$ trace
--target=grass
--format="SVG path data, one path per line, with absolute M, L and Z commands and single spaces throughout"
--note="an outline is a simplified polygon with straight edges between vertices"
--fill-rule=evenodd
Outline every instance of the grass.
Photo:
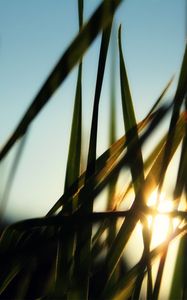
M 186 140 L 187 133 L 186 120 L 187 65 L 187 49 L 185 51 L 175 96 L 165 105 L 163 99 L 172 82 L 171 78 L 150 111 L 141 122 L 137 123 L 125 63 L 121 38 L 121 25 L 118 31 L 118 43 L 120 67 L 121 105 L 125 130 L 124 136 L 117 140 L 115 138 L 115 99 L 114 94 L 115 86 L 111 85 L 111 100 L 110 147 L 98 158 L 96 154 L 98 135 L 98 121 L 100 98 L 110 42 L 110 37 L 116 10 L 121 0 L 103 1 L 88 22 L 84 26 L 83 21 L 84 0 L 78 0 L 79 32 L 77 36 L 54 68 L 8 141 L 0 151 L 0 161 L 4 158 L 16 142 L 21 139 L 4 193 L 2 205 L 2 214 L 8 199 L 11 187 L 24 147 L 30 125 L 77 63 L 78 70 L 73 117 L 66 172 L 64 193 L 44 217 L 25 220 L 11 225 L 3 231 L 0 241 L 0 299 L 140 299 L 144 293 L 146 299 L 159 299 L 161 285 L 165 281 L 164 270 L 172 240 L 179 239 L 180 243 L 170 293 L 170 299 L 187 299 L 186 277 L 187 267 L 185 255 L 186 248 L 187 216 L 186 205 L 181 206 L 186 198 Z M 95 88 L 94 101 L 86 169 L 81 173 L 82 99 L 82 67 L 86 51 L 101 31 L 102 35 Z M 172 211 L 159 211 L 159 199 L 169 175 L 167 171 L 178 149 L 180 149 L 180 157 L 175 186 L 173 190 Z M 144 247 L 139 260 L 134 266 L 128 266 L 126 248 L 134 233 L 139 223 Z M 170 228 L 167 236 L 160 245 L 152 246 L 154 223 L 159 213 L 170 219 Z M 154 132 L 169 115 L 168 132 L 156 143 L 148 158 L 144 159 L 143 145 L 150 142 Z M 94 202 L 97 197 L 107 186 L 108 192 L 106 211 L 94 212 Z M 149 195 L 157 189 L 158 193 L 156 204 L 151 209 L 148 205 Z M 125 172 L 131 175 L 131 179 L 119 188 L 118 181 Z M 128 207 L 124 210 L 123 205 L 127 203 L 130 192 L 134 195 Z M 154 276 L 153 267 L 156 260 L 158 268 Z M 177 217 L 179 221 L 177 226 L 172 226 Z M 148 217 L 152 216 L 152 226 L 148 222 Z

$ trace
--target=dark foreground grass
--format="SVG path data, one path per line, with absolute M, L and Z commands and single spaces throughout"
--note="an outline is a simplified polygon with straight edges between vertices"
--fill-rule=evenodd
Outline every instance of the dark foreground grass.
M 187 68 L 187 49 L 185 51 L 175 96 L 167 103 L 162 101 L 173 80 L 170 80 L 153 106 L 142 121 L 137 124 L 125 63 L 121 38 L 121 25 L 118 32 L 119 66 L 122 106 L 125 134 L 119 140 L 115 140 L 115 99 L 114 94 L 115 86 L 111 85 L 111 102 L 110 147 L 98 158 L 96 154 L 98 130 L 98 121 L 100 98 L 115 11 L 122 0 L 103 1 L 88 22 L 83 26 L 83 14 L 84 2 L 78 0 L 79 33 L 49 76 L 8 141 L 0 151 L 0 161 L 4 158 L 18 139 L 22 138 L 2 200 L 3 209 L 6 204 L 24 146 L 29 126 L 76 64 L 78 64 L 78 70 L 74 109 L 66 173 L 64 194 L 60 197 L 44 218 L 30 219 L 10 225 L 2 233 L 0 243 L 0 299 L 139 299 L 144 294 L 146 299 L 158 299 L 162 283 L 167 280 L 163 274 L 170 245 L 174 239 L 181 239 L 174 272 L 170 293 L 170 299 L 187 299 L 186 277 L 187 266 L 185 253 L 186 249 L 187 213 L 185 209 L 187 168 L 186 142 L 187 132 L 186 118 Z M 100 32 L 102 33 L 95 90 L 92 120 L 86 169 L 81 174 L 82 98 L 82 66 L 84 62 L 84 54 Z M 169 212 L 158 212 L 159 202 L 152 209 L 147 205 L 150 194 L 158 188 L 158 201 L 163 189 L 163 183 L 169 179 L 167 171 L 179 146 L 180 150 L 179 166 L 176 166 L 176 181 L 173 191 L 173 210 Z M 143 249 L 139 262 L 131 268 L 127 262 L 126 245 L 135 233 L 134 228 L 141 223 Z M 170 218 L 170 229 L 166 238 L 160 245 L 152 246 L 153 225 L 148 224 L 148 216 L 155 219 L 159 213 Z M 156 143 L 148 158 L 144 159 L 143 146 L 151 141 L 155 130 L 160 128 L 167 115 L 169 121 L 167 133 Z M 109 190 L 106 211 L 94 212 L 94 200 L 105 187 Z M 117 184 L 118 178 L 124 176 L 124 172 L 130 173 L 131 178 L 127 183 L 125 178 L 121 189 Z M 133 191 L 131 203 L 124 211 L 123 205 Z M 153 266 L 156 260 L 159 267 L 153 277 Z M 177 226 L 172 225 L 175 218 L 180 219 Z M 184 210 L 180 209 L 183 202 Z

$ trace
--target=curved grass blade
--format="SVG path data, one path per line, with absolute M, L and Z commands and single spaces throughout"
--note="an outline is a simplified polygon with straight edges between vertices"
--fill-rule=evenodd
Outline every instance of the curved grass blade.
M 161 179 L 160 185 L 159 186 L 159 190 L 161 190 L 163 184 L 164 178 L 163 174 L 165 174 L 167 168 L 169 156 L 170 156 L 170 151 L 172 147 L 173 137 L 175 134 L 175 130 L 177 122 L 179 118 L 180 112 L 181 107 L 187 92 L 187 46 L 186 46 L 181 69 L 177 88 L 176 93 L 174 99 L 174 105 L 170 124 L 168 133 L 168 137 L 165 149 L 165 154 L 164 154 L 162 166 L 160 175 Z
M 64 191 L 66 192 L 71 185 L 76 182 L 79 177 L 80 173 L 81 151 L 82 122 L 82 62 L 80 62 L 78 70 L 78 74 L 76 91 L 74 109 L 70 140 L 68 158 L 66 172 L 65 182 L 65 186 Z M 67 238 L 67 231 L 62 228 L 61 231 L 61 236 L 58 243 L 57 258 L 56 281 L 55 293 L 54 297 L 64 297 L 62 296 L 69 297 L 69 293 L 72 279 L 72 260 L 74 253 L 75 235 L 73 232 L 71 238 Z M 79 31 L 83 27 L 83 1 L 79 0 L 78 3 L 79 27 Z M 73 213 L 73 212 L 77 205 L 76 201 L 76 197 L 73 202 L 66 206 L 66 210 L 62 213 Z
M 16 174 L 21 158 L 23 154 L 24 149 L 28 138 L 29 131 L 27 131 L 27 133 L 23 136 L 19 142 L 18 148 L 16 152 L 12 166 L 10 171 L 9 176 L 6 183 L 5 188 L 0 206 L 0 218 L 2 218 L 4 214 L 8 203 L 9 197 L 11 190 Z
M 135 200 L 131 208 L 132 215 L 130 214 L 127 216 L 119 231 L 117 236 L 107 256 L 106 263 L 106 268 L 105 289 L 107 286 L 107 284 L 123 252 L 125 246 L 132 232 L 133 231 L 138 220 L 140 220 L 133 216 L 134 211 L 138 211 L 141 207 L 141 205 L 146 203 L 145 199 L 148 194 L 153 190 L 154 190 L 159 183 L 161 163 L 163 159 L 165 149 L 163 148 L 159 154 L 146 178 L 144 183 L 142 187 L 142 193 L 139 194 Z M 170 160 L 171 160 L 184 134 L 184 120 L 182 115 L 176 127 L 175 137 L 170 154 Z
M 145 172 L 148 168 L 152 167 L 151 166 L 158 156 L 159 153 L 162 149 L 166 141 L 166 139 L 167 135 L 165 135 L 158 144 L 147 159 L 144 164 L 144 168 Z M 113 201 L 113 205 L 110 209 L 114 210 L 115 208 L 115 211 L 118 207 L 126 197 L 127 195 L 133 187 L 132 188 L 132 183 L 130 182 L 129 186 L 119 193 L 119 195 L 116 195 L 115 199 Z M 101 236 L 108 226 L 108 222 L 106 220 L 105 223 L 102 223 L 95 234 L 92 240 L 92 244 L 94 246 L 97 241 Z
M 142 270 L 143 268 L 145 274 L 146 263 L 145 259 L 141 259 L 127 274 L 126 276 L 120 279 L 118 283 L 109 290 L 103 291 L 102 298 L 103 299 L 113 299 L 117 300 L 128 299 L 132 294 L 132 290 L 133 292 L 135 282 L 138 275 Z M 186 234 L 187 229 L 186 225 L 182 228 L 178 229 L 171 235 L 165 241 L 150 252 L 150 260 L 153 261 L 159 255 L 160 255 L 173 239 L 178 238 Z
M 110 38 L 111 31 L 113 18 L 109 24 L 103 32 L 102 37 L 100 51 L 98 68 L 94 100 L 94 104 L 92 120 L 91 128 L 89 149 L 88 156 L 88 161 L 87 165 L 90 167 L 86 169 L 85 179 L 85 185 L 91 173 L 95 172 L 96 153 L 97 143 L 97 136 L 98 118 L 100 97 L 103 81 L 107 55 Z M 74 292 L 73 297 L 77 299 L 87 299 L 88 295 L 89 283 L 89 275 L 91 263 L 91 244 L 92 228 L 92 224 L 88 224 L 85 228 L 81 228 L 77 233 L 77 243 L 74 262 L 75 260 L 74 270 L 76 281 L 75 291 Z M 80 208 L 81 213 L 91 213 L 93 210 L 93 200 L 90 199 L 90 201 L 85 202 L 81 209 Z M 87 197 L 86 192 L 84 196 L 85 200 Z M 79 197 L 82 198 L 81 192 Z
M 170 124 L 168 134 L 167 143 L 166 141 L 165 151 L 162 164 L 162 167 L 160 171 L 160 181 L 158 189 L 158 195 L 161 192 L 164 180 L 167 167 L 168 166 L 169 158 L 176 129 L 176 125 L 179 118 L 180 111 L 182 104 L 182 103 L 185 99 L 184 97 L 186 96 L 187 90 L 186 85 L 187 87 L 187 47 L 186 47 L 183 60 L 177 88 L 174 100 L 174 105 Z M 167 252 L 168 251 L 166 251 L 161 259 L 160 263 L 156 280 L 156 283 L 154 291 L 154 298 L 152 299 L 156 299 L 158 296 L 159 291 L 161 283 L 162 275 L 164 268 Z
M 123 154 L 116 158 L 112 157 L 111 161 L 101 169 L 101 172 L 95 175 L 95 173 L 91 178 L 90 176 L 89 183 L 87 180 L 87 184 L 82 187 L 83 188 L 77 191 L 78 195 L 81 191 L 82 192 L 84 186 L 84 191 L 85 193 L 89 193 L 89 197 L 93 199 L 97 196 L 102 189 L 108 184 L 113 176 L 117 176 L 121 170 L 123 168 L 128 167 L 130 160 L 134 157 L 131 155 L 126 155 L 126 153 Z M 171 105 L 169 106 L 160 108 L 154 116 L 147 129 L 140 138 L 140 144 L 143 145 L 143 144 L 149 136 L 155 129 L 164 117 L 169 111 L 172 106 Z M 71 197 L 72 193 L 77 192 L 75 191 L 74 190 L 74 185 L 68 192 L 65 196 L 65 194 L 60 198 L 52 209 L 52 211 L 56 211 L 61 205 L 65 197 Z M 133 154 L 136 150 L 132 140 L 132 152 Z M 51 209 L 49 213 L 48 215 L 51 214 Z M 82 202 L 84 198 L 85 197 L 82 197 Z M 121 139 L 120 142 L 121 144 Z
M 7 142 L 1 150 L 0 153 L 0 160 L 2 160 L 12 147 L 19 138 L 24 135 L 31 123 L 35 118 L 61 84 L 65 79 L 87 50 L 94 40 L 100 31 L 108 26 L 112 19 L 116 9 L 123 0 L 113 0 L 111 1 L 103 1 L 91 17 L 88 22 L 67 49 L 41 88 L 31 104 L 25 114 Z
M 144 166 L 141 149 L 139 141 L 138 131 L 137 126 L 134 109 L 129 86 L 127 74 L 124 60 L 123 55 L 121 41 L 121 25 L 119 31 L 119 45 L 120 67 L 120 73 L 121 91 L 122 101 L 123 113 L 124 123 L 126 131 L 127 140 L 129 139 L 133 139 L 137 149 L 135 161 L 136 163 L 132 160 L 130 166 L 132 179 L 132 183 L 135 193 L 136 197 L 140 188 L 144 183 Z M 144 253 L 145 257 L 148 257 L 150 244 L 148 228 L 146 225 L 143 231 L 144 241 Z M 150 261 L 147 261 L 148 275 L 148 298 L 152 293 L 152 277 L 150 265 Z M 158 99 L 153 109 L 159 104 L 160 99 Z M 131 148 L 127 146 L 127 152 L 131 151 Z M 147 115 L 149 116 L 152 111 Z
M 107 150 L 96 160 L 95 166 L 96 170 L 96 173 L 99 173 L 106 164 L 107 162 L 110 167 L 110 165 L 115 159 L 120 156 L 122 152 L 126 146 L 127 144 L 126 137 L 125 135 L 122 137 L 117 141 Z M 71 198 L 72 196 L 78 192 L 77 187 L 78 186 L 80 190 L 83 186 L 85 181 L 85 173 L 84 173 L 79 177 L 78 182 L 73 183 L 72 185 L 65 194 L 61 197 L 60 198 L 50 210 L 47 215 L 51 215 L 55 213 L 67 200 L 67 198 Z M 140 132 L 153 120 L 157 113 L 156 111 L 155 113 L 151 115 L 147 115 L 144 120 L 138 123 L 138 131 Z

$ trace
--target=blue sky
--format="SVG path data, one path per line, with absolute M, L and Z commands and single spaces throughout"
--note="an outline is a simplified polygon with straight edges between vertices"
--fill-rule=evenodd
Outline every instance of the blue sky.
M 18 122 L 57 61 L 78 32 L 77 0 L 66 1 L 54 0 L 34 0 L 30 1 L 16 0 L 0 0 L 0 7 L 0 117 L 0 146 L 4 144 Z M 122 23 L 123 47 L 132 95 L 136 111 L 137 119 L 141 119 L 146 113 L 172 75 L 176 73 L 176 81 L 185 47 L 185 0 L 125 0 L 117 11 L 115 20 L 116 28 Z M 63 85 L 56 93 L 32 125 L 27 145 L 11 192 L 7 214 L 20 218 L 45 214 L 50 207 L 62 193 L 70 131 L 77 71 L 75 68 Z M 89 133 L 98 56 L 100 38 L 99 36 L 86 54 L 83 64 L 83 106 L 83 121 L 85 141 L 85 153 L 87 148 L 86 139 Z M 112 58 L 110 49 L 102 94 L 100 110 L 98 155 L 106 148 L 108 143 L 108 133 L 109 111 L 108 102 L 110 90 L 110 65 Z M 124 133 L 120 101 L 119 78 L 116 74 L 116 100 L 118 117 L 117 138 Z M 95 0 L 85 0 L 84 20 L 88 19 L 100 2 Z M 8 170 L 13 154 L 10 154 L 1 167 L 1 173 L 5 175 Z M 116 68 L 118 68 L 118 52 L 116 52 Z

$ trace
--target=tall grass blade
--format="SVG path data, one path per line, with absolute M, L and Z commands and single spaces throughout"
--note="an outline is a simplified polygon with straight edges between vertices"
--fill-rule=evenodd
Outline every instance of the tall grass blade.
M 102 295 L 102 299 L 113 299 L 117 300 L 128 299 L 132 294 L 137 275 L 138 275 L 143 269 L 145 274 L 146 262 L 144 259 L 141 259 L 127 274 L 126 276 L 120 279 L 118 283 L 109 290 L 105 291 L 103 291 Z M 183 228 L 178 229 L 171 235 L 165 241 L 150 252 L 150 260 L 154 262 L 154 260 L 157 256 L 161 254 L 170 242 L 175 239 L 186 234 L 187 226 L 186 228 L 186 224 Z
M 80 174 L 81 150 L 82 123 L 82 62 L 80 62 L 78 70 L 78 74 L 76 91 L 74 109 L 70 140 L 68 158 L 66 172 L 65 182 L 65 186 L 64 191 L 66 192 L 71 185 L 76 182 Z M 60 227 L 61 232 L 61 236 L 59 240 L 58 247 L 58 251 L 57 258 L 56 291 L 55 298 L 58 295 L 62 297 L 63 295 L 69 298 L 69 291 L 71 290 L 70 286 L 72 285 L 72 270 L 73 266 L 72 264 L 73 260 L 75 239 L 75 235 L 73 232 L 71 237 L 67 239 L 67 231 Z M 83 1 L 79 0 L 78 3 L 79 29 L 81 30 L 83 23 Z M 72 213 L 76 207 L 76 197 L 70 206 L 68 204 L 66 210 L 62 213 Z
M 135 194 L 138 192 L 139 188 L 143 182 L 144 180 L 144 172 L 143 161 L 142 157 L 141 150 L 139 143 L 138 131 L 136 121 L 130 90 L 126 71 L 123 55 L 122 51 L 121 38 L 121 27 L 120 25 L 119 32 L 119 45 L 120 67 L 120 71 L 121 93 L 122 101 L 123 113 L 124 121 L 126 132 L 127 140 L 129 140 L 133 139 L 135 144 L 138 150 L 137 151 L 137 156 L 136 165 L 133 164 L 133 161 L 130 166 L 132 177 L 133 185 L 134 183 Z M 130 150 L 128 146 L 127 147 L 127 151 L 129 151 Z M 136 180 L 138 177 L 138 181 Z
M 88 161 L 87 165 L 90 167 L 86 169 L 85 182 L 87 182 L 87 180 L 95 171 L 96 154 L 97 142 L 97 131 L 98 123 L 99 105 L 102 85 L 103 81 L 106 62 L 107 55 L 109 44 L 113 18 L 111 18 L 111 22 L 109 24 L 103 32 L 102 37 L 100 51 L 98 67 L 96 83 L 92 121 L 91 126 L 90 141 L 88 155 Z M 87 299 L 88 295 L 91 259 L 91 244 L 92 228 L 92 224 L 88 224 L 87 228 L 81 228 L 77 233 L 77 245 L 75 253 L 75 272 L 76 284 L 74 296 L 77 299 Z M 93 210 L 93 200 L 90 199 L 90 201 L 85 202 L 81 209 L 81 213 L 91 213 Z M 80 193 L 80 198 L 87 199 L 87 195 L 85 192 L 84 197 Z M 107 1 L 104 2 L 107 3 Z
M 187 91 L 186 87 L 187 81 L 187 46 L 186 48 L 183 60 L 177 88 L 175 96 L 175 99 L 171 120 L 168 133 L 168 136 L 165 148 L 165 153 L 163 159 L 161 171 L 160 176 L 160 183 L 158 189 L 158 194 L 160 194 L 164 180 L 166 171 L 168 165 L 170 153 L 175 133 L 176 127 L 177 122 L 179 117 L 181 106 Z M 166 258 L 167 254 L 167 250 L 165 252 L 161 258 L 161 259 L 156 280 L 154 292 L 154 296 L 153 300 L 157 298 L 159 293 L 161 282 L 163 272 Z
M 185 51 L 184 55 L 180 74 L 177 88 L 176 93 L 174 99 L 174 104 L 173 111 L 170 124 L 168 133 L 168 137 L 165 149 L 165 154 L 163 158 L 162 168 L 160 174 L 161 180 L 159 188 L 159 190 L 161 190 L 164 179 L 163 173 L 164 175 L 168 164 L 168 160 L 170 155 L 170 150 L 172 147 L 173 137 L 175 133 L 175 130 L 176 126 L 180 113 L 181 106 L 185 96 L 186 96 L 187 88 L 186 89 L 187 83 L 187 45 Z
M 97 172 L 101 171 L 101 170 L 106 163 L 108 159 L 109 159 L 113 157 L 118 157 L 122 152 L 127 144 L 126 137 L 125 135 L 117 141 L 97 159 L 95 163 L 95 167 Z M 66 199 L 77 192 L 77 186 L 79 186 L 79 188 L 83 187 L 85 179 L 85 173 L 83 173 L 81 177 L 77 180 L 80 182 L 77 182 L 71 186 L 68 190 L 57 202 L 50 210 L 48 213 L 48 215 L 55 213 L 56 209 L 57 211 L 62 204 L 63 206 L 64 200 L 62 199 Z M 153 119 L 156 112 L 154 114 L 153 112 L 158 104 L 159 104 L 170 85 L 169 83 L 168 83 L 155 103 L 148 114 L 142 121 L 138 123 L 137 128 L 138 126 L 138 131 L 141 132 L 150 122 Z M 88 165 L 87 170 L 89 167 Z M 152 112 L 152 114 L 149 113 Z
M 116 155 L 112 156 L 110 161 L 101 168 L 99 172 L 90 177 L 89 182 L 87 180 L 87 184 L 82 186 L 78 191 L 74 189 L 74 185 L 61 197 L 47 215 L 50 215 L 57 211 L 57 210 L 69 196 L 71 201 L 72 195 L 77 192 L 78 195 L 82 191 L 84 186 L 84 192 L 89 193 L 91 198 L 94 199 L 99 193 L 109 182 L 113 176 L 118 176 L 119 173 L 123 168 L 128 167 L 129 163 L 133 158 L 133 155 L 128 155 L 124 153 L 124 154 L 116 157 Z M 163 107 L 158 110 L 154 116 L 150 122 L 149 120 L 149 125 L 147 129 L 140 138 L 140 144 L 142 145 L 153 132 L 167 113 L 168 113 L 172 106 L 172 104 L 167 107 Z M 124 149 L 124 137 L 120 138 L 113 147 L 121 150 L 121 145 Z M 103 162 L 110 152 L 109 148 L 98 160 L 98 162 L 102 161 Z M 136 150 L 132 142 L 132 152 L 133 154 Z M 85 177 L 83 176 L 81 180 Z M 83 199 L 82 201 L 83 204 Z
M 100 31 L 107 27 L 109 23 L 110 23 L 117 8 L 122 1 L 123 0 L 114 0 L 110 1 L 103 1 L 91 17 L 88 22 L 67 49 L 41 88 L 31 104 L 23 117 L 7 142 L 3 147 L 0 152 L 0 160 L 2 160 L 12 147 L 15 143 L 27 130 L 31 123 L 46 104 L 54 93 L 65 79 L 74 67 L 79 61 L 92 43 Z
M 132 232 L 133 231 L 138 220 L 137 216 L 135 217 L 134 213 L 142 207 L 140 206 L 145 204 L 147 195 L 158 186 L 160 177 L 160 173 L 161 163 L 163 161 L 163 157 L 165 152 L 165 146 L 159 154 L 147 176 L 142 187 L 142 192 L 136 198 L 131 208 L 132 215 L 130 214 L 127 216 L 119 231 L 117 236 L 107 256 L 106 263 L 106 269 L 105 267 L 106 273 L 105 283 L 106 287 L 108 282 L 123 252 L 125 246 Z M 175 136 L 170 154 L 170 160 L 171 160 L 184 134 L 184 116 L 181 116 L 176 128 Z
M 123 55 L 121 41 L 121 25 L 119 31 L 119 45 L 120 67 L 120 73 L 121 91 L 124 123 L 126 131 L 127 140 L 129 139 L 133 139 L 135 144 L 137 148 L 137 153 L 136 151 L 137 158 L 135 159 L 136 163 L 135 164 L 133 160 L 130 165 L 132 179 L 132 184 L 134 187 L 136 197 L 140 188 L 144 182 L 144 166 L 141 149 L 139 141 L 138 131 L 137 126 L 134 109 L 129 86 L 127 74 L 124 60 Z M 144 239 L 144 255 L 148 258 L 149 248 L 149 240 L 148 235 L 149 237 L 148 227 L 146 226 L 143 231 Z M 152 292 L 152 277 L 151 272 L 150 263 L 151 262 L 147 261 L 148 273 L 148 296 L 150 296 Z M 153 109 L 157 106 L 159 102 L 162 97 L 162 94 L 159 100 L 155 104 Z M 127 146 L 127 152 L 132 150 Z M 152 111 L 150 111 L 149 116 Z

